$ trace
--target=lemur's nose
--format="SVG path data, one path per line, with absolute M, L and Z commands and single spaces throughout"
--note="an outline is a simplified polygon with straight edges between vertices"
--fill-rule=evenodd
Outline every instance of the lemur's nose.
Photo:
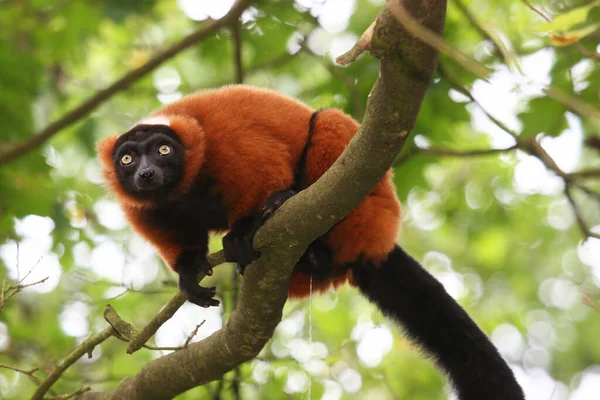
M 155 174 L 154 170 L 148 168 L 141 171 L 140 170 L 139 176 L 143 179 L 152 179 Z

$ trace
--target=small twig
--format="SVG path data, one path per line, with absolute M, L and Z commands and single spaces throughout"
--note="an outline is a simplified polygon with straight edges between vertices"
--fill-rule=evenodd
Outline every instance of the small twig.
M 194 330 L 191 333 L 186 340 L 183 346 L 183 348 L 187 347 L 193 338 L 197 334 L 199 329 L 206 321 L 207 320 L 203 320 L 200 324 L 198 324 Z
M 529 138 L 529 139 L 519 141 L 519 148 L 526 150 L 536 156 L 546 167 L 554 172 L 564 180 L 565 184 L 565 188 L 564 193 L 572 209 L 578 224 L 581 230 L 586 237 L 591 237 L 600 239 L 600 234 L 597 234 L 591 231 L 585 222 L 583 217 L 579 209 L 570 192 L 571 186 L 576 187 L 590 195 L 598 196 L 598 194 L 579 184 L 572 182 L 570 174 L 568 174 L 561 170 L 553 159 L 535 138 Z
M 524 4 L 525 4 L 533 11 L 539 15 L 548 22 L 550 22 L 552 21 L 550 17 L 546 16 L 543 12 L 535 7 L 527 0 L 522 0 Z
M 139 333 L 131 324 L 124 320 L 120 316 L 112 306 L 109 304 L 105 306 L 104 315 L 104 319 L 114 328 L 114 335 L 116 338 L 125 342 L 130 342 L 132 338 L 138 335 Z M 161 347 L 144 344 L 142 347 L 152 350 L 158 350 L 173 351 L 182 349 L 184 347 Z
M 3 280 L 2 291 L 0 295 L 0 311 L 3 311 L 4 306 L 7 301 L 21 291 L 26 288 L 43 283 L 50 278 L 45 276 L 42 280 L 27 284 L 8 285 L 6 278 Z
M 576 49 L 582 54 L 587 57 L 592 58 L 596 61 L 600 62 L 600 53 L 586 49 L 581 43 L 577 42 L 575 45 Z
M 30 370 L 24 370 L 17 367 L 11 366 L 6 364 L 0 363 L 0 368 L 4 368 L 12 370 L 29 376 L 33 376 L 33 372 L 34 373 L 40 369 L 36 367 Z
M 44 257 L 45 256 L 41 256 L 31 268 L 24 277 L 20 280 L 17 281 L 20 283 L 21 283 L 26 280 L 31 273 L 32 273 L 35 268 L 41 261 Z
M 577 222 L 581 230 L 586 237 L 590 237 L 600 239 L 600 234 L 597 234 L 591 231 L 585 222 L 578 207 L 571 194 L 569 185 L 567 184 L 564 192 L 567 199 L 572 209 L 575 216 Z
M 189 344 L 193 338 L 197 334 L 200 327 L 204 324 L 206 320 L 204 320 L 199 324 L 195 328 L 190 334 L 182 346 L 156 346 L 144 344 L 142 347 L 149 350 L 158 351 L 177 351 L 185 349 Z M 129 339 L 121 335 L 116 337 L 125 342 L 129 342 Z
M 513 49 L 506 45 L 503 41 L 494 31 L 480 23 L 467 6 L 460 0 L 454 0 L 457 7 L 463 14 L 469 22 L 479 33 L 484 39 L 487 39 L 492 42 L 496 50 L 502 57 L 508 66 L 522 74 L 523 72 L 518 60 L 517 55 Z
M 40 384 L 40 380 L 33 374 L 39 370 L 39 368 L 35 368 L 28 370 L 26 370 L 16 367 L 0 363 L 0 368 L 4 368 L 9 369 L 27 376 L 35 383 L 38 385 Z
M 343 66 L 348 64 L 356 60 L 358 56 L 362 54 L 365 51 L 370 49 L 373 34 L 377 19 L 377 17 L 363 33 L 359 39 L 349 51 L 343 54 L 336 58 L 337 63 Z
M 114 335 L 114 331 L 111 325 L 97 334 L 91 336 L 75 348 L 63 361 L 59 363 L 40 385 L 33 395 L 31 400 L 42 400 L 47 392 L 52 386 L 68 368 L 78 360 L 85 354 L 89 354 L 98 345 L 110 337 Z
M 438 148 L 434 147 L 430 148 L 424 148 L 416 147 L 412 148 L 397 158 L 395 165 L 402 163 L 412 156 L 425 155 L 447 156 L 452 157 L 476 157 L 481 156 L 494 155 L 512 151 L 520 147 L 516 144 L 507 148 L 499 149 L 487 149 L 465 150 L 455 150 L 443 148 Z
M 535 137 L 530 138 L 519 141 L 519 147 L 524 150 L 527 150 L 541 160 L 546 167 L 554 172 L 559 176 L 564 179 L 568 181 L 568 174 L 561 170 L 553 159 L 541 145 Z
M 185 297 L 181 291 L 178 291 L 177 293 L 152 319 L 140 332 L 132 337 L 126 352 L 130 354 L 142 348 L 146 342 L 150 339 L 162 325 L 172 317 L 175 313 L 186 301 Z M 225 259 L 223 251 L 219 251 L 208 256 L 208 261 L 213 268 L 225 262 Z M 206 276 L 204 274 L 200 274 L 198 278 L 199 282 Z
M 442 77 L 444 77 L 450 84 L 452 88 L 456 90 L 460 93 L 469 98 L 469 100 L 477 106 L 494 124 L 514 138 L 518 138 L 519 134 L 515 131 L 511 129 L 505 124 L 493 116 L 477 101 L 469 90 L 463 85 L 453 76 L 448 72 L 441 62 L 438 67 L 438 71 Z
M 67 400 L 75 397 L 91 390 L 91 387 L 87 386 L 81 388 L 74 392 L 66 394 L 50 397 L 45 397 L 44 400 Z

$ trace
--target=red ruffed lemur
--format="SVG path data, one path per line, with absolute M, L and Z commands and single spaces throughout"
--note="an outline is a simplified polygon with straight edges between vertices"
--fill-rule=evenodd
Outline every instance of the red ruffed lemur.
M 315 182 L 338 158 L 358 129 L 358 123 L 337 109 L 314 110 L 296 100 L 268 90 L 239 85 L 196 93 L 164 107 L 138 123 L 124 134 L 106 137 L 97 144 L 106 182 L 116 196 L 134 230 L 154 245 L 162 257 L 179 276 L 179 286 L 189 301 L 203 307 L 216 306 L 215 289 L 197 285 L 196 275 L 201 271 L 212 273 L 207 257 L 209 231 L 229 231 L 222 241 L 226 259 L 237 263 L 239 272 L 260 255 L 252 247 L 253 234 L 286 199 Z M 347 282 L 355 286 L 386 315 L 399 322 L 409 336 L 433 357 L 436 362 L 448 375 L 461 400 L 507 400 L 524 399 L 524 395 L 510 368 L 487 337 L 433 276 L 396 244 L 401 220 L 401 209 L 389 171 L 354 210 L 310 246 L 294 268 L 289 289 L 289 297 L 308 296 L 310 276 L 315 292 L 322 292 Z

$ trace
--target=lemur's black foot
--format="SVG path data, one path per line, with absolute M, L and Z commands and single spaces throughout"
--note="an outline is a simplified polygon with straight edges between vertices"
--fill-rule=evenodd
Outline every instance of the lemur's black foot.
M 233 224 L 232 228 L 228 234 L 223 237 L 223 247 L 226 261 L 237 263 L 237 271 L 243 275 L 245 267 L 259 257 L 260 253 L 254 250 L 252 244 L 255 233 L 263 222 L 260 216 L 251 216 L 240 219 Z
M 284 204 L 284 202 L 288 200 L 298 192 L 292 189 L 286 189 L 288 190 L 279 191 L 272 194 L 267 201 L 266 205 L 263 207 L 262 212 L 263 223 L 272 216 L 272 214 Z
M 223 239 L 223 247 L 226 261 L 237 263 L 237 272 L 243 275 L 246 267 L 260 256 L 260 252 L 253 249 L 253 241 L 255 233 L 274 212 L 287 200 L 297 193 L 290 189 L 273 193 L 267 201 L 260 214 L 243 218 L 233 224 L 231 230 Z
M 203 287 L 198 284 L 197 276 L 199 272 L 203 272 L 207 275 L 212 275 L 213 271 L 204 254 L 198 251 L 186 251 L 181 254 L 176 264 L 176 270 L 179 276 L 179 288 L 184 294 L 187 300 L 192 303 L 205 308 L 212 306 L 217 306 L 221 303 L 214 298 L 216 291 L 216 287 Z
M 294 272 L 300 272 L 313 277 L 318 280 L 327 280 L 331 279 L 331 275 L 335 272 L 332 268 L 333 263 L 331 251 L 325 244 L 322 239 L 318 239 L 309 246 L 294 268 Z

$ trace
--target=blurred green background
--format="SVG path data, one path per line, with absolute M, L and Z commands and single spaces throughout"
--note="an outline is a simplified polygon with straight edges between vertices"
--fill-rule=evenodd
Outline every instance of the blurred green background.
M 599 112 L 600 96 L 600 8 L 598 2 L 542 0 L 532 4 L 555 21 L 549 24 L 520 0 L 450 1 L 445 36 L 448 43 L 492 69 L 487 82 L 476 78 L 444 55 L 407 146 L 395 166 L 395 183 L 405 211 L 400 243 L 438 278 L 489 335 L 513 368 L 530 399 L 594 399 L 600 391 L 600 266 L 600 239 L 587 237 L 600 234 Z M 46 281 L 23 289 L 6 301 L 0 314 L 0 363 L 28 370 L 39 367 L 34 376 L 40 380 L 82 340 L 105 327 L 102 310 L 108 302 L 135 327 L 142 327 L 175 292 L 174 276 L 148 245 L 130 232 L 115 201 L 104 191 L 93 144 L 108 133 L 121 132 L 157 108 L 193 91 L 231 83 L 236 79 L 233 32 L 225 29 L 174 57 L 38 147 L 0 166 L 0 278 L 6 279 L 5 298 L 12 292 L 8 286 Z M 102 89 L 198 28 L 206 18 L 221 18 L 231 6 L 232 0 L 112 0 L 96 1 L 0 0 L 0 153 L 6 153 Z M 397 328 L 350 288 L 312 299 L 312 345 L 309 341 L 309 301 L 288 303 L 275 336 L 258 358 L 212 383 L 181 395 L 177 399 L 305 399 L 310 382 L 312 399 L 445 399 L 449 394 L 442 377 Z M 240 18 L 244 83 L 276 89 L 316 107 L 339 107 L 361 120 L 366 99 L 378 73 L 378 62 L 366 54 L 345 68 L 335 66 L 332 59 L 350 47 L 383 7 L 383 0 L 256 1 Z M 72 366 L 53 388 L 56 395 L 89 385 L 95 390 L 109 389 L 164 352 L 143 349 L 130 356 L 125 353 L 126 344 L 111 338 Z M 157 332 L 153 345 L 181 346 L 195 326 L 205 320 L 194 341 L 218 329 L 234 307 L 236 282 L 234 267 L 219 266 L 214 277 L 222 307 L 206 310 L 187 304 Z M 34 378 L 0 367 L 0 399 L 25 399 L 37 388 Z M 519 136 L 519 149 L 474 156 L 467 151 L 508 148 L 517 142 L 482 112 L 482 107 Z M 567 102 L 545 94 L 549 85 L 567 95 Z M 567 188 L 581 218 L 579 222 L 565 193 Z M 525 144 L 534 137 L 541 143 L 541 151 Z M 480 106 L 460 92 L 466 86 Z M 211 250 L 220 248 L 220 238 L 211 239 Z

